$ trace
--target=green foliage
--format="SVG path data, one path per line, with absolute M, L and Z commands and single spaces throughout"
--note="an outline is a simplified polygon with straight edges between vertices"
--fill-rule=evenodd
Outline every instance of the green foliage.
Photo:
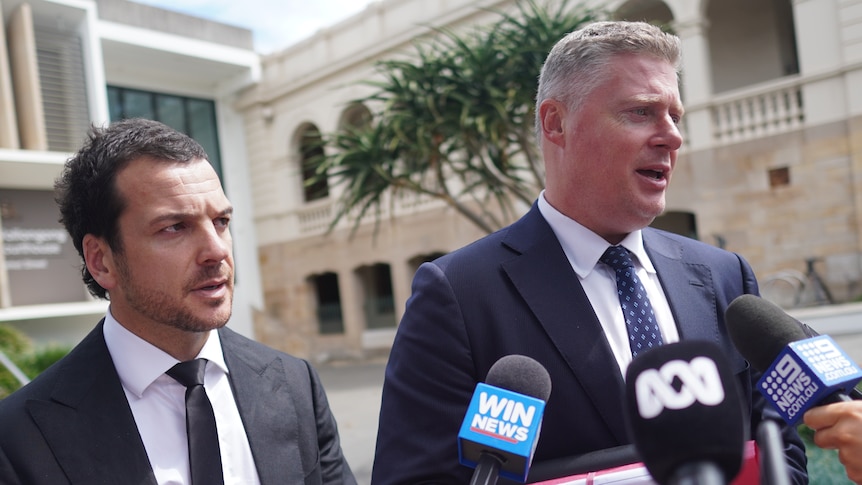
M 0 349 L 8 354 L 22 354 L 32 350 L 32 345 L 29 339 L 24 334 L 13 327 L 4 324 L 0 324 Z
M 490 233 L 503 225 L 518 201 L 530 205 L 544 184 L 543 166 L 534 141 L 534 105 L 538 76 L 547 53 L 560 38 L 584 24 L 598 19 L 598 12 L 582 6 L 569 9 L 567 1 L 553 2 L 557 7 L 543 6 L 532 0 L 517 2 L 517 11 L 513 14 L 492 10 L 500 19 L 488 26 L 461 33 L 446 29 L 435 29 L 438 36 L 415 43 L 416 52 L 407 58 L 382 60 L 375 65 L 378 78 L 361 82 L 375 90 L 369 96 L 353 101 L 374 110 L 368 124 L 348 127 L 322 138 L 326 153 L 308 160 L 316 175 L 306 181 L 310 185 L 327 178 L 332 184 L 344 186 L 332 227 L 345 217 L 354 220 L 354 230 L 369 211 L 379 218 L 383 204 L 408 194 L 442 200 L 483 230 Z
M 0 349 L 28 378 L 32 379 L 68 353 L 70 348 L 60 346 L 50 346 L 43 348 L 34 348 L 31 341 L 20 331 L 8 325 L 0 324 Z M 9 369 L 0 364 L 0 400 L 20 388 L 20 382 Z

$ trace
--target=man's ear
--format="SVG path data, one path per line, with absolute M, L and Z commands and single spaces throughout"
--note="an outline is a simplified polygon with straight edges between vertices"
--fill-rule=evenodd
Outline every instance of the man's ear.
M 98 284 L 104 289 L 109 291 L 117 285 L 117 271 L 112 250 L 105 239 L 97 237 L 91 234 L 85 234 L 82 244 L 84 256 L 84 262 L 89 272 Z
M 541 135 L 543 138 L 543 143 L 546 141 L 562 147 L 565 143 L 564 133 L 565 134 L 564 126 L 566 111 L 565 107 L 559 101 L 552 99 L 546 99 L 540 104 L 539 111 L 541 126 Z

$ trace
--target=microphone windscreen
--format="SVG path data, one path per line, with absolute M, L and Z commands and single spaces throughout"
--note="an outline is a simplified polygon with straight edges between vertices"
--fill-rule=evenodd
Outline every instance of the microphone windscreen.
M 626 413 L 629 432 L 645 466 L 659 484 L 666 484 L 682 466 L 704 462 L 712 463 L 722 470 L 727 482 L 732 480 L 741 469 L 744 447 L 744 421 L 742 404 L 733 374 L 720 348 L 715 344 L 704 341 L 681 341 L 651 349 L 633 360 L 626 372 Z
M 809 337 L 801 323 L 784 312 L 780 307 L 758 296 L 747 294 L 738 297 L 731 302 L 725 312 L 726 326 L 730 337 L 740 354 L 748 360 L 755 369 L 761 372 L 769 368 L 785 347 L 792 342 L 803 340 Z
M 547 402 L 551 392 L 551 379 L 545 367 L 532 358 L 522 355 L 513 354 L 504 356 L 494 363 L 490 369 L 485 380 L 486 384 L 536 398 Z

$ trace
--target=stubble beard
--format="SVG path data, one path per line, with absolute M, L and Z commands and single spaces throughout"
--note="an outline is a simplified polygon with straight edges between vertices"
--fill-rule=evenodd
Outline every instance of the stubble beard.
M 228 280 L 228 292 L 227 296 L 214 300 L 207 305 L 212 308 L 217 308 L 226 304 L 226 310 L 208 317 L 203 317 L 194 313 L 191 309 L 183 305 L 182 299 L 155 288 L 148 288 L 140 285 L 123 258 L 118 258 L 117 265 L 118 273 L 128 306 L 141 315 L 152 321 L 181 331 L 198 333 L 220 328 L 226 325 L 232 313 L 233 281 L 232 276 Z M 187 295 L 199 282 L 224 275 L 221 266 L 205 267 L 183 287 L 183 296 Z

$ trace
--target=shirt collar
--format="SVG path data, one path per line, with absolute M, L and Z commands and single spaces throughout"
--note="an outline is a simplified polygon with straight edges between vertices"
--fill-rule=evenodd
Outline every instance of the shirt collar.
M 105 341 L 121 382 L 126 389 L 140 398 L 151 384 L 179 361 L 175 358 L 129 331 L 114 318 L 109 307 L 105 319 L 103 330 Z M 207 359 L 227 374 L 228 372 L 217 331 L 210 331 L 209 336 L 197 357 Z
M 595 267 L 604 252 L 610 245 L 606 240 L 576 221 L 561 213 L 547 202 L 543 190 L 538 199 L 538 205 L 540 212 L 551 227 L 558 239 L 571 265 L 580 278 L 585 278 Z M 637 230 L 628 234 L 619 245 L 629 250 L 644 269 L 651 274 L 656 272 L 645 250 L 641 230 Z

